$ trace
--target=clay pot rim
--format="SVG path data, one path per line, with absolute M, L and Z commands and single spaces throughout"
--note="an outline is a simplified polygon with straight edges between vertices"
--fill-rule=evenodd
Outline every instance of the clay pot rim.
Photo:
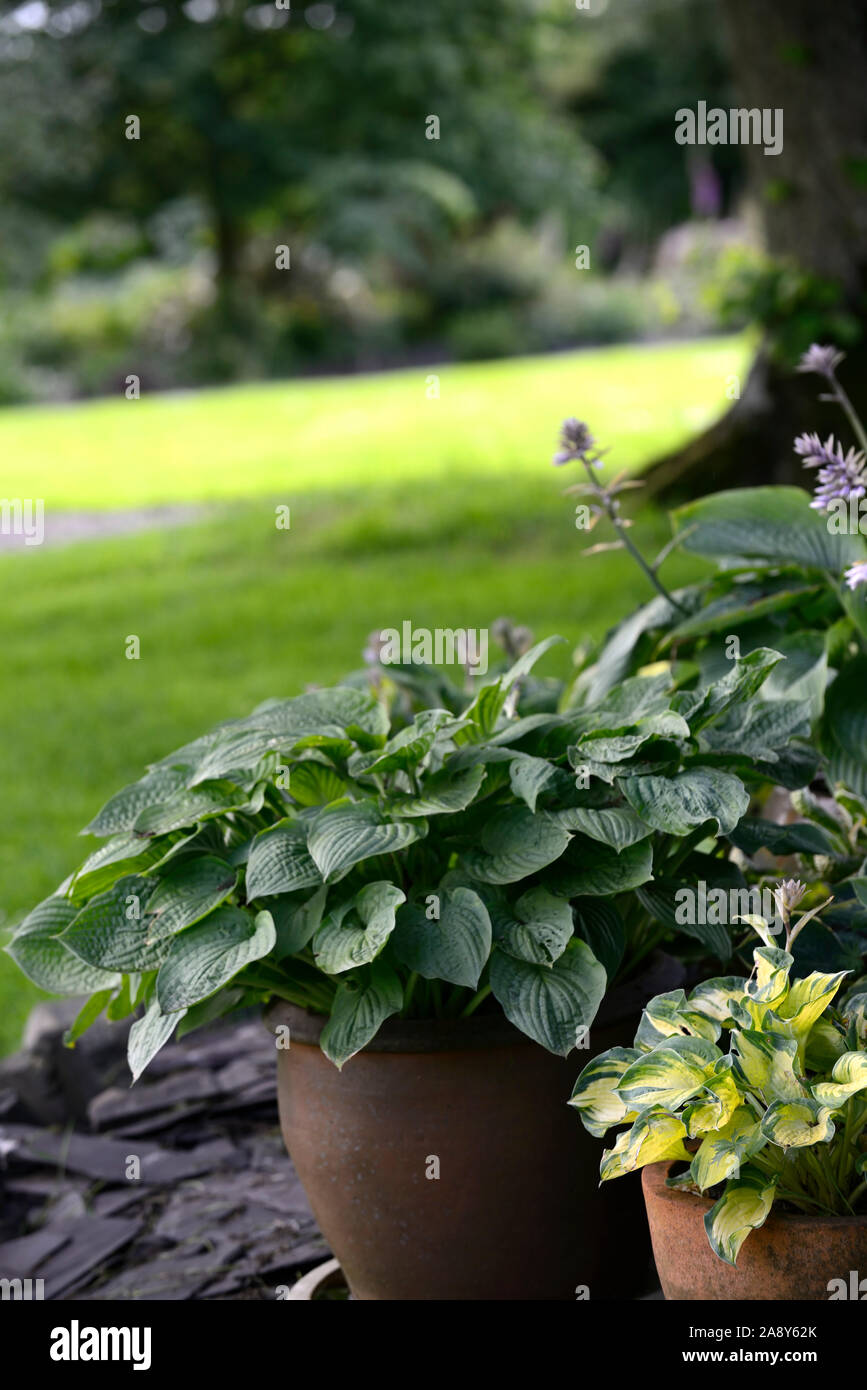
M 365 1046 L 363 1052 L 437 1052 L 513 1046 L 538 1046 L 512 1025 L 503 1013 L 470 1016 L 466 1019 L 402 1019 L 393 1017 L 385 1021 L 372 1041 Z M 592 1027 L 608 1027 L 626 1021 L 635 1015 L 651 997 L 664 990 L 678 988 L 686 974 L 681 962 L 661 951 L 654 951 L 640 975 L 606 993 Z M 328 1018 L 277 998 L 267 1008 L 264 1017 L 265 1028 L 274 1033 L 279 1026 L 289 1026 L 293 1043 L 317 1045 Z
M 666 1187 L 666 1180 L 675 1165 L 674 1161 L 662 1161 L 643 1167 L 642 1172 L 642 1185 L 646 1198 L 651 1197 L 675 1203 L 687 1203 L 707 1213 L 714 1204 L 714 1199 Z M 848 1215 L 812 1215 L 784 1212 L 775 1208 L 765 1222 L 763 1228 L 784 1226 L 789 1228 L 800 1227 L 804 1232 L 829 1227 L 834 1228 L 867 1226 L 867 1214 Z

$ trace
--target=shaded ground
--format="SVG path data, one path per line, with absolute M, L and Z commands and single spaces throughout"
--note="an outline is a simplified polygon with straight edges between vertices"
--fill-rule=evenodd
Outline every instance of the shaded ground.
M 276 1111 L 274 1044 L 259 1020 L 238 1023 L 168 1045 L 133 1089 L 128 1086 L 122 1028 L 110 1024 L 81 1040 L 73 1052 L 62 1048 L 61 1032 L 76 1010 L 63 1004 L 38 1007 L 28 1029 L 29 1049 L 0 1065 L 0 1140 L 2 1195 L 0 1226 L 0 1278 L 42 1280 L 45 1300 L 96 1300 L 275 1299 L 305 1270 L 329 1257 L 282 1141 Z

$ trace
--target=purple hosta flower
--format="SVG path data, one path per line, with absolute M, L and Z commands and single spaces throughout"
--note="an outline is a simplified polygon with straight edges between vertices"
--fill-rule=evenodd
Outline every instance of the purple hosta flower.
M 845 573 L 845 579 L 849 588 L 853 590 L 861 584 L 867 585 L 867 561 L 855 562 Z
M 831 502 L 838 500 L 848 501 L 867 496 L 867 473 L 865 469 L 867 458 L 863 452 L 850 448 L 845 456 L 841 446 L 831 434 L 823 444 L 816 432 L 799 436 L 794 443 L 794 451 L 803 458 L 805 467 L 819 468 L 817 485 L 811 506 L 818 510 L 826 510 Z
M 369 634 L 366 645 L 362 653 L 363 659 L 368 666 L 378 666 L 386 643 L 381 630 L 375 630 Z
M 557 467 L 586 455 L 595 447 L 595 441 L 586 424 L 573 417 L 563 421 L 559 440 L 560 448 L 553 458 L 553 462 Z
M 845 354 L 832 345 L 823 345 L 813 344 L 803 355 L 797 368 L 799 372 L 819 374 L 831 379 L 840 363 L 844 360 Z

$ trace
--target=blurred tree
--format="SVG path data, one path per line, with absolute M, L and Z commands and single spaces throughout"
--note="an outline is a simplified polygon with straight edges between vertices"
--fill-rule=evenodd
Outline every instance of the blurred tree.
M 850 354 L 839 375 L 858 407 L 867 409 L 867 341 L 862 328 L 867 304 L 867 10 L 863 0 L 836 0 L 818 10 L 813 0 L 721 0 L 731 42 L 733 73 L 740 106 L 783 110 L 782 153 L 766 157 L 761 146 L 745 147 L 752 190 L 761 212 L 767 246 L 775 262 L 751 277 L 753 314 L 766 329 L 766 337 L 737 403 L 714 427 L 675 454 L 659 461 L 649 475 L 650 486 L 661 494 L 697 494 L 720 488 L 781 481 L 805 485 L 805 473 L 792 451 L 792 438 L 803 429 L 825 428 L 816 411 L 816 381 L 793 374 L 795 359 L 813 341 L 836 340 Z
M 377 239 L 410 262 L 424 228 L 435 239 L 441 217 L 458 223 L 468 210 L 481 221 L 510 209 L 526 216 L 545 206 L 575 207 L 588 194 L 587 162 L 567 125 L 546 119 L 533 76 L 539 22 L 545 15 L 532 0 L 444 0 L 425 6 L 413 0 L 356 0 L 285 7 L 239 0 L 188 0 L 179 6 L 130 0 L 39 1 L 47 19 L 31 33 L 37 47 L 63 49 L 65 70 L 91 100 L 90 144 L 95 155 L 87 171 L 39 168 L 20 187 L 34 208 L 64 208 L 72 218 L 102 208 L 147 220 L 157 208 L 179 197 L 196 196 L 207 209 L 216 259 L 220 310 L 224 321 L 243 326 L 245 298 L 240 289 L 246 247 L 253 231 L 272 230 L 278 245 L 311 228 L 361 253 Z M 126 139 L 128 116 L 138 117 L 139 137 Z

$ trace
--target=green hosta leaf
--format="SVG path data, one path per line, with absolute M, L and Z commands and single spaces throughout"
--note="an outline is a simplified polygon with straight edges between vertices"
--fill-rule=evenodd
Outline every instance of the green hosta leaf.
M 246 776 L 255 770 L 267 754 L 285 754 L 289 752 L 295 741 L 291 735 L 280 736 L 267 729 L 240 729 L 230 727 L 215 745 L 206 750 L 204 756 L 197 764 L 195 772 L 188 780 L 190 788 L 197 788 L 206 783 L 225 785 L 221 780 L 238 778 L 246 782 Z M 228 785 L 236 785 L 231 779 Z
M 867 993 L 860 992 L 848 995 L 842 1006 L 841 1013 L 848 1026 L 853 1047 L 856 1041 L 862 1048 L 867 1047 Z
M 867 1052 L 859 1051 L 848 1051 L 838 1058 L 833 1066 L 831 1082 L 815 1082 L 811 1088 L 812 1095 L 820 1104 L 834 1110 L 843 1106 L 850 1097 L 867 1088 Z
M 83 907 L 63 933 L 63 941 L 81 960 L 105 970 L 136 971 L 150 971 L 158 969 L 168 954 L 172 939 L 170 935 L 162 935 L 155 919 L 148 916 L 146 906 L 154 888 L 154 880 L 131 874 L 120 879 L 106 892 L 95 897 Z
M 777 1178 L 769 1179 L 756 1168 L 745 1167 L 739 1178 L 730 1180 L 723 1194 L 703 1219 L 709 1242 L 716 1255 L 730 1265 L 735 1265 L 741 1247 L 751 1231 L 763 1225 L 773 1206 Z
M 630 807 L 614 808 L 580 808 L 565 809 L 557 813 L 557 818 L 566 830 L 582 834 L 606 845 L 618 852 L 652 835 L 652 830 Z
M 566 1056 L 593 1021 L 605 991 L 607 982 L 604 969 L 583 942 L 573 940 L 553 966 L 536 965 L 516 959 L 497 949 L 491 956 L 490 979 L 493 994 L 514 1026 L 550 1051 Z
M 814 855 L 835 855 L 836 848 L 825 830 L 808 822 L 799 822 L 783 825 L 757 818 L 745 817 L 729 835 L 732 844 L 746 854 L 753 855 L 763 847 L 773 854 L 783 856 L 802 853 Z
M 750 796 L 740 779 L 729 773 L 702 767 L 681 772 L 672 777 L 643 776 L 623 779 L 620 785 L 628 801 L 644 822 L 660 831 L 686 836 L 707 821 L 716 820 L 721 834 L 726 834 L 736 826 L 749 807 Z
M 66 1047 L 73 1047 L 76 1041 L 93 1025 L 110 1003 L 117 992 L 111 988 L 106 988 L 90 997 L 79 1012 L 70 1028 L 63 1035 L 63 1042 Z M 118 994 L 128 982 L 123 979 Z
M 355 802 L 340 800 L 323 809 L 313 823 L 308 835 L 308 850 L 324 882 L 329 883 L 338 881 L 356 864 L 368 858 L 401 850 L 427 833 L 425 821 L 401 822 L 386 821 L 371 802 Z
M 733 1032 L 732 1037 L 737 1056 L 738 1068 L 750 1090 L 756 1092 L 769 1102 L 773 1099 L 795 1100 L 805 1096 L 806 1092 L 795 1074 L 795 1064 L 797 1057 L 797 1041 L 773 1033 L 745 1029 Z
M 88 826 L 83 833 L 101 836 L 132 830 L 140 813 L 148 807 L 161 804 L 185 787 L 186 770 L 175 767 L 159 767 L 113 796 Z
M 69 895 L 79 903 L 111 887 L 120 877 L 133 873 L 145 873 L 158 867 L 169 859 L 191 839 L 193 835 L 176 835 L 154 840 L 130 833 L 113 838 L 89 856 L 74 875 Z
M 396 771 L 407 771 L 415 768 L 427 755 L 433 747 L 441 730 L 446 726 L 458 726 L 459 722 L 447 710 L 425 710 L 418 714 L 412 725 L 401 730 L 386 743 L 383 749 L 374 753 L 357 755 L 350 763 L 350 770 L 353 776 L 376 773 L 381 775 Z
M 831 1118 L 831 1110 L 812 1098 L 806 1097 L 800 1100 L 775 1100 L 769 1105 L 761 1122 L 762 1133 L 774 1144 L 784 1148 L 795 1147 L 799 1148 L 830 1141 L 836 1131 Z
M 695 883 L 687 885 L 680 881 L 661 878 L 637 888 L 636 895 L 650 917 L 658 923 L 701 942 L 708 952 L 722 961 L 728 960 L 732 953 L 731 935 L 728 926 L 724 924 L 726 913 L 723 913 L 723 923 L 718 922 L 713 899 L 709 892 L 702 911 L 695 911 L 701 900 L 696 892 Z
M 424 817 L 444 813 L 455 813 L 465 809 L 473 802 L 487 775 L 485 767 L 480 764 L 454 772 L 448 766 L 439 772 L 425 778 L 418 797 L 397 798 L 391 807 L 397 817 Z
M 829 733 L 832 746 L 840 750 L 840 756 L 859 771 L 858 780 L 842 777 L 854 790 L 864 793 L 867 789 L 864 782 L 867 777 L 867 712 L 864 692 L 867 687 L 867 656 L 861 655 L 846 664 L 828 689 L 825 704 L 825 724 Z
M 721 1060 L 722 1055 L 712 1042 L 699 1037 L 681 1036 L 667 1038 L 664 1044 L 647 1053 L 640 1054 L 624 1073 L 619 1083 L 619 1094 L 628 1108 L 641 1111 L 651 1106 L 676 1109 L 700 1090 L 712 1067 Z
M 479 742 L 491 736 L 494 732 L 506 701 L 507 691 L 500 678 L 481 687 L 472 702 L 462 714 L 462 719 L 468 722 L 465 726 L 455 734 L 455 742 L 459 745 Z
M 277 937 L 273 956 L 277 962 L 302 950 L 312 939 L 321 922 L 328 891 L 324 884 L 306 899 L 302 893 L 288 894 L 276 898 L 268 905 L 274 920 Z
M 400 963 L 427 979 L 437 979 L 475 989 L 490 953 L 492 938 L 491 922 L 487 909 L 478 894 L 466 887 L 458 887 L 441 895 L 439 920 L 429 919 L 421 908 L 410 903 L 400 911 L 392 941 L 392 952 Z
M 585 1128 L 596 1138 L 603 1138 L 608 1128 L 628 1120 L 629 1112 L 617 1090 L 622 1075 L 632 1063 L 642 1055 L 637 1050 L 617 1047 L 592 1059 L 582 1071 L 575 1083 L 569 1103 L 577 1110 Z
M 538 795 L 556 774 L 555 766 L 544 759 L 523 755 L 510 763 L 510 780 L 513 793 L 524 801 L 531 812 L 535 812 Z
M 603 1182 L 632 1172 L 651 1163 L 667 1160 L 673 1161 L 682 1160 L 689 1162 L 691 1157 L 683 1142 L 686 1132 L 683 1121 L 659 1107 L 648 1109 L 639 1115 L 629 1130 L 619 1135 L 613 1148 L 604 1152 L 600 1167 L 600 1177 Z
M 34 908 L 18 927 L 14 937 L 6 950 L 29 980 L 47 993 L 77 995 L 115 989 L 120 982 L 120 975 L 90 966 L 74 954 L 61 939 L 61 934 L 78 913 L 78 907 L 63 897 L 50 897 Z
M 635 1046 L 645 1052 L 649 1052 L 670 1040 L 687 1036 L 701 1038 L 714 1043 L 721 1032 L 719 1024 L 700 1010 L 691 1007 L 682 988 L 655 996 L 645 1007 L 635 1038 Z
M 153 999 L 142 1017 L 132 1025 L 128 1038 L 127 1059 L 134 1083 L 169 1039 L 180 1020 L 187 1013 L 186 1009 L 163 1015 L 155 998 Z
M 683 537 L 683 548 L 695 554 L 726 557 L 742 556 L 790 566 L 794 562 L 839 576 L 847 565 L 864 558 L 864 544 L 859 536 L 833 535 L 827 529 L 827 518 L 811 508 L 809 494 L 799 488 L 775 485 L 748 489 L 740 488 L 713 494 L 681 507 L 673 515 L 676 530 L 691 533 Z
M 556 869 L 547 878 L 547 886 L 554 894 L 571 899 L 578 896 L 607 897 L 638 887 L 652 878 L 653 857 L 650 842 L 642 841 L 632 845 L 619 852 L 598 842 L 576 835 Z
M 224 861 L 214 856 L 205 855 L 182 859 L 163 876 L 148 899 L 145 911 L 149 920 L 150 936 L 168 937 L 173 935 L 202 918 L 226 899 L 236 886 L 238 873 Z
M 694 1182 L 703 1191 L 717 1184 L 739 1176 L 744 1163 L 762 1148 L 767 1141 L 752 1110 L 745 1106 L 740 1106 L 716 1132 L 706 1135 L 692 1161 L 690 1172 Z
M 307 833 L 303 825 L 291 819 L 285 819 L 257 836 L 250 851 L 246 872 L 246 889 L 248 900 L 319 886 L 322 881 L 319 870 L 308 850 Z
M 248 809 L 254 812 L 261 807 L 261 798 L 251 797 L 249 793 L 229 782 L 211 781 L 177 793 L 161 805 L 154 805 L 144 808 L 137 818 L 134 828 L 139 834 L 160 835 L 196 824 L 200 821 L 223 815 L 228 811 Z
M 163 1013 L 175 1013 L 213 994 L 230 980 L 245 966 L 269 953 L 275 944 L 276 934 L 270 912 L 260 912 L 254 919 L 249 913 L 233 907 L 223 907 L 172 939 L 170 953 L 158 972 L 155 996 Z
M 570 838 L 553 816 L 542 813 L 534 815 L 527 807 L 509 807 L 494 814 L 486 823 L 481 836 L 481 851 L 470 851 L 463 856 L 464 863 L 473 876 L 484 882 L 498 884 L 516 882 L 545 867 L 561 856 Z
M 613 903 L 600 898 L 579 898 L 572 902 L 576 935 L 587 943 L 595 956 L 604 966 L 610 983 L 614 979 L 626 949 L 626 928 L 620 915 Z
M 346 791 L 346 782 L 331 768 L 315 760 L 308 759 L 293 764 L 290 770 L 288 789 L 293 801 L 303 806 L 318 806 L 325 805 L 344 796 Z
M 329 1020 L 322 1031 L 320 1043 L 323 1052 L 339 1069 L 374 1037 L 383 1021 L 400 1010 L 403 1004 L 403 991 L 398 977 L 393 969 L 378 959 L 339 985 Z
M 727 674 L 698 691 L 677 693 L 673 698 L 673 704 L 687 720 L 694 735 L 735 706 L 746 703 L 755 696 L 774 668 L 783 659 L 781 654 L 769 648 L 758 648 L 734 663 Z
M 573 934 L 573 920 L 570 904 L 554 896 L 541 887 L 536 887 L 524 893 L 511 908 L 496 914 L 494 921 L 495 935 L 498 947 L 517 959 L 543 965 L 550 965 L 561 956 Z
M 368 884 L 355 896 L 338 905 L 324 918 L 313 939 L 313 948 L 317 966 L 329 974 L 337 974 L 372 961 L 382 949 L 395 927 L 397 907 L 406 901 L 405 894 L 393 884 L 383 880 Z
M 503 689 L 508 692 L 516 682 L 531 671 L 541 656 L 556 645 L 562 644 L 566 639 L 558 635 L 553 635 L 536 644 L 520 656 L 502 679 Z
M 690 738 L 690 728 L 680 714 L 669 710 L 637 720 L 633 732 L 619 733 L 609 730 L 601 729 L 586 733 L 568 751 L 570 763 L 576 769 L 588 763 L 621 763 L 629 760 L 649 742 L 661 740 L 675 742 Z

